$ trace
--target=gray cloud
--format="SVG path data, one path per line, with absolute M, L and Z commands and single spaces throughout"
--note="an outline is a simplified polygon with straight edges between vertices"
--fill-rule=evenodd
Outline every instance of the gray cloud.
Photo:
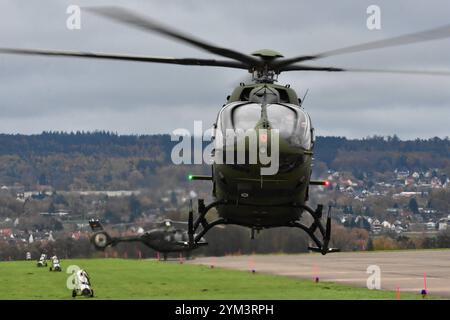
M 8 46 L 141 54 L 182 57 L 213 57 L 196 49 L 83 13 L 81 31 L 70 31 L 65 28 L 66 9 L 69 4 L 90 5 L 118 4 L 141 12 L 211 42 L 246 52 L 251 52 L 260 48 L 273 48 L 289 56 L 314 53 L 354 44 L 436 27 L 448 23 L 449 2 L 444 0 L 354 1 L 235 1 L 177 0 L 168 2 L 128 0 L 117 1 L 45 0 L 34 3 L 26 0 L 2 0 L 0 4 L 0 46 Z M 68 59 L 17 57 L 0 54 L 0 132 L 36 133 L 45 130 L 110 130 L 122 133 L 167 133 L 178 127 L 192 128 L 194 120 L 202 120 L 208 125 L 212 123 L 226 96 L 246 75 L 243 71 L 209 68 Z M 280 83 L 290 83 L 301 95 L 308 87 L 310 91 L 305 106 L 311 115 L 318 134 L 360 137 L 376 134 L 397 134 L 402 138 L 449 136 L 450 103 L 450 77 L 309 73 L 282 73 Z M 335 66 L 405 69 L 449 70 L 450 45 L 448 40 L 355 54 L 320 60 L 312 64 Z M 382 9 L 382 31 L 369 31 L 366 27 L 366 7 L 377 3 Z

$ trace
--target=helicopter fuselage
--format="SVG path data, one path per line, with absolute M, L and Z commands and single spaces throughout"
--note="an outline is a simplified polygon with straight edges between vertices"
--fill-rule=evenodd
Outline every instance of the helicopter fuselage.
M 302 209 L 290 205 L 302 205 L 308 200 L 308 191 L 311 171 L 313 140 L 313 131 L 309 117 L 303 109 L 294 91 L 287 86 L 283 86 L 271 84 L 240 85 L 229 98 L 229 103 L 223 106 L 218 116 L 215 129 L 224 133 L 225 128 L 237 129 L 234 123 L 240 121 L 238 114 L 242 114 L 246 121 L 244 126 L 248 123 L 252 113 L 258 118 L 257 111 L 263 107 L 263 103 L 252 102 L 250 94 L 255 88 L 263 86 L 276 90 L 279 95 L 278 101 L 266 105 L 268 112 L 269 122 L 279 122 L 274 126 L 286 135 L 279 135 L 278 146 L 279 159 L 277 174 L 269 175 L 261 175 L 261 168 L 265 166 L 258 164 L 216 163 L 212 164 L 213 195 L 216 200 L 225 200 L 228 205 L 217 205 L 218 215 L 231 223 L 258 229 L 281 226 L 289 222 L 298 220 L 302 214 Z M 226 153 L 226 145 L 220 144 L 214 151 L 222 156 Z M 289 142 L 298 135 L 303 139 L 303 144 L 294 144 Z M 256 152 L 260 153 L 262 148 L 258 142 Z M 251 151 L 246 143 L 245 148 L 246 154 Z M 260 127 L 256 124 L 255 129 L 259 132 Z M 278 116 L 277 120 L 270 117 L 273 109 L 272 117 Z M 292 115 L 293 120 L 287 116 Z M 260 119 L 254 119 L 256 123 Z
M 114 246 L 121 242 L 140 242 L 152 249 L 159 252 L 164 253 L 174 252 L 191 251 L 192 249 L 185 245 L 189 239 L 188 232 L 185 230 L 179 229 L 172 226 L 166 226 L 149 230 L 139 235 L 125 236 L 110 236 L 109 233 L 104 230 L 98 219 L 93 219 L 88 222 L 93 232 L 91 236 L 91 241 L 97 250 L 103 250 L 109 246 Z M 206 243 L 202 237 L 199 241 L 200 244 Z
M 152 230 L 145 233 L 140 237 L 140 241 L 149 247 L 159 252 L 180 252 L 190 250 L 183 243 L 188 241 L 188 236 L 187 231 L 183 230 L 160 230 Z

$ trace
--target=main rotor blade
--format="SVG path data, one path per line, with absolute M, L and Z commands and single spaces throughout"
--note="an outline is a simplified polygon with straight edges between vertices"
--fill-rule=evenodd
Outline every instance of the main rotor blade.
M 225 67 L 243 69 L 247 69 L 247 65 L 236 61 L 232 61 L 208 59 L 186 58 L 155 57 L 143 56 L 136 56 L 117 54 L 94 53 L 86 52 L 78 52 L 64 51 L 48 50 L 32 49 L 10 48 L 0 48 L 0 53 L 8 54 L 29 55 L 45 56 L 64 57 L 70 57 L 96 59 L 119 60 L 140 62 L 163 63 L 168 64 L 189 65 L 206 66 Z
M 399 74 L 420 75 L 443 76 L 450 76 L 450 71 L 438 71 L 416 70 L 401 70 L 381 69 L 359 68 L 347 68 L 325 67 L 320 67 L 301 65 L 290 65 L 292 66 L 287 66 L 281 69 L 283 71 L 313 71 L 336 72 L 347 72 L 370 73 L 380 73 Z
M 362 69 L 356 68 L 346 68 L 341 71 L 348 72 L 369 73 L 379 73 L 396 74 L 417 75 L 441 76 L 450 76 L 450 71 L 438 71 L 416 70 L 401 70 L 379 69 L 370 69 L 360 68 Z
M 239 61 L 245 64 L 249 67 L 260 64 L 259 60 L 251 56 L 230 49 L 218 47 L 169 27 L 163 25 L 147 17 L 124 8 L 113 6 L 108 6 L 104 7 L 88 7 L 84 9 L 96 14 L 110 19 L 119 22 L 136 27 L 143 30 L 155 32 L 165 36 L 171 38 L 187 43 L 211 53 Z
M 328 51 L 313 55 L 306 55 L 280 60 L 273 65 L 276 67 L 281 67 L 308 60 L 315 60 L 328 57 L 351 53 L 366 51 L 397 46 L 412 44 L 447 38 L 450 38 L 450 25 L 444 26 L 424 31 L 400 36 L 351 46 Z
M 335 72 L 339 72 L 344 71 L 342 68 L 330 67 L 310 66 L 306 65 L 289 65 L 279 69 L 280 73 L 282 71 L 318 71 Z

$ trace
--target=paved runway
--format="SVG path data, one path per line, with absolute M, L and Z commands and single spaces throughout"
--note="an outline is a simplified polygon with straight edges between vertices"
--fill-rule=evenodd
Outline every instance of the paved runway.
M 224 257 L 212 257 L 198 258 L 189 262 L 196 264 L 214 265 L 220 267 L 247 270 L 254 269 L 258 272 L 312 279 L 318 275 L 321 281 L 327 281 L 352 285 L 366 288 L 369 275 L 367 268 L 372 265 L 380 266 L 381 275 L 381 289 L 392 290 L 399 288 L 400 292 L 405 291 L 419 293 L 424 287 L 426 282 L 428 293 L 450 298 L 450 250 L 424 250 L 422 251 L 366 252 L 356 253 L 335 253 L 324 256 L 318 254 L 278 255 L 247 255 Z

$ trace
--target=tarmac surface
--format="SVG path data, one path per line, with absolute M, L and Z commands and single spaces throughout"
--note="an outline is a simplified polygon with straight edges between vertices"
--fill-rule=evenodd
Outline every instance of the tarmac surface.
M 381 289 L 405 292 L 419 293 L 426 287 L 429 294 L 450 298 L 450 250 L 413 250 L 409 251 L 357 252 L 332 253 L 325 256 L 318 254 L 305 254 L 251 255 L 247 255 L 220 257 L 212 257 L 198 258 L 189 262 L 195 264 L 212 265 L 220 267 L 260 272 L 279 275 L 303 278 L 312 280 L 319 276 L 320 282 L 324 281 L 351 285 L 361 287 L 367 287 L 367 280 L 372 275 L 368 271 L 368 266 L 378 266 L 381 274 Z

